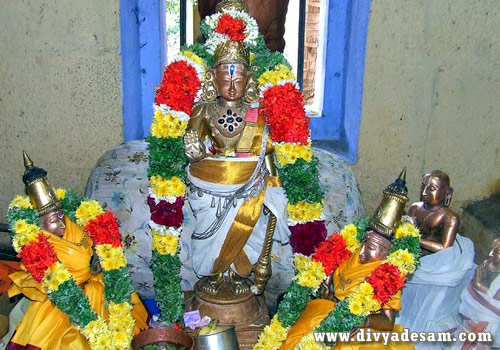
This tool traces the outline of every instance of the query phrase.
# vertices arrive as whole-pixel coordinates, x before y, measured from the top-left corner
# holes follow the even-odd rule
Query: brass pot
[[[239,350],[239,347],[235,330],[235,326],[224,326],[220,331],[206,335],[193,335],[194,341],[195,341],[194,350]]]
[[[180,345],[186,347],[186,350],[193,350],[193,339],[187,334],[183,331],[171,328],[152,328],[141,332],[134,337],[132,341],[132,350],[138,350],[146,345],[154,344],[160,342],[167,342]]]

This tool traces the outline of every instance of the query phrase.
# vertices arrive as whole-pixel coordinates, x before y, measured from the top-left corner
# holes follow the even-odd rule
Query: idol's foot
[[[217,295],[221,288],[224,280],[223,274],[216,274],[218,275],[207,276],[209,277],[204,277],[200,282],[200,290],[205,293],[213,295]]]
[[[244,295],[250,293],[250,288],[246,280],[235,273],[231,270],[229,272],[229,280],[232,292],[236,295]]]

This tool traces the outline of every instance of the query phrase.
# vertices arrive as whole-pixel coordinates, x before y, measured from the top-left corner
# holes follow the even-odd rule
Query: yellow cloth
[[[359,261],[359,249],[352,256],[338,267],[334,273],[334,288],[335,296],[341,301],[353,293],[356,289],[382,262],[380,261],[363,264]],[[335,303],[331,301],[322,299],[317,299],[309,302],[299,318],[291,328],[285,341],[280,348],[280,350],[293,350],[301,338],[314,330],[330,312],[334,310]],[[356,349],[363,350],[377,349],[414,350],[414,345],[407,343],[389,343],[385,346],[379,343],[363,343],[352,342],[348,343],[337,343],[333,349],[352,350]],[[401,305],[401,295],[399,291],[384,307],[396,311],[400,309]],[[402,332],[402,327],[395,324],[393,331]]]
[[[33,301],[23,318],[10,342],[24,346],[28,345],[45,350],[70,350],[91,349],[84,337],[70,321],[67,315],[54,306],[41,285],[28,273],[21,271],[10,275],[13,284],[9,291],[9,297],[22,293]],[[59,259],[68,269],[72,274],[77,284],[83,288],[85,294],[88,298],[93,309],[103,317],[107,317],[107,311],[104,307],[104,285],[102,281],[102,274],[90,275],[90,260],[92,256],[92,249],[90,244],[87,248],[70,243],[81,243],[84,234],[77,225],[65,217],[66,230],[62,239],[52,234],[45,232]],[[135,322],[134,335],[141,330],[148,328],[147,323],[148,314],[137,293],[133,293],[131,298],[134,306],[132,312]]]

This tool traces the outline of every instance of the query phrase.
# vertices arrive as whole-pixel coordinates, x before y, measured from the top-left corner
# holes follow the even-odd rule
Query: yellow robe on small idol
[[[7,348],[22,349],[63,350],[87,350],[91,348],[85,338],[70,321],[68,316],[55,306],[48,297],[42,285],[32,278],[31,274],[21,271],[10,275],[13,283],[9,291],[9,298],[22,293],[32,301],[23,319],[17,328]],[[90,275],[90,262],[93,252],[90,244],[87,248],[69,242],[80,243],[84,235],[80,228],[65,216],[66,229],[62,239],[57,236],[44,231],[53,247],[60,261],[68,268],[76,282],[84,291],[90,302],[91,307],[102,317],[107,318],[107,311],[104,305],[104,286],[101,273],[97,275]],[[133,292],[131,299],[133,306],[132,314],[135,320],[134,334],[148,328],[147,324],[148,314],[137,293]]]
[[[369,275],[378,267],[383,263],[379,261],[363,264],[359,260],[359,249],[352,256],[338,267],[334,273],[334,293],[337,299],[342,300],[351,295],[365,279]],[[317,299],[309,302],[299,318],[291,328],[285,341],[280,348],[280,350],[293,350],[302,337],[313,331],[335,307],[335,303],[333,301],[321,299]],[[382,342],[360,343],[356,342],[342,343],[337,343],[331,350],[376,350],[380,349],[407,350],[415,350],[414,346],[410,343],[397,342],[389,342],[385,347]],[[399,311],[401,307],[401,293],[399,291],[383,308]],[[393,332],[401,332],[403,328],[399,325],[394,325]],[[372,329],[372,333],[377,331]]]

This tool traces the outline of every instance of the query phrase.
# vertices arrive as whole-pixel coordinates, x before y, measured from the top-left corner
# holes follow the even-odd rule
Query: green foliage
[[[201,33],[202,34],[204,38],[208,38],[210,36],[211,30],[211,29],[207,23],[203,20],[200,25],[200,29]]]
[[[26,209],[18,207],[12,207],[8,212],[7,217],[7,221],[9,225],[11,231],[10,233],[12,237],[14,235],[13,228],[14,223],[19,220],[23,219],[29,224],[33,224],[38,226],[39,224],[38,214],[36,210],[32,209]]]
[[[70,189],[66,189],[66,193],[64,198],[61,201],[61,202],[63,206],[63,211],[64,215],[68,216],[73,222],[76,222],[76,218],[75,213],[82,201],[85,201],[89,199],[80,195],[74,191]]]
[[[184,154],[184,143],[182,137],[176,138],[158,138],[150,135],[146,140],[149,144],[150,153],[149,154],[149,162],[148,175],[150,176],[159,175],[165,179],[169,179],[174,176],[184,179],[185,177],[185,167],[187,163],[187,160]]]
[[[278,318],[284,327],[292,326],[297,320],[309,301],[312,297],[313,290],[310,288],[301,286],[294,280],[291,285],[286,289],[285,294],[283,299],[280,303],[277,310]]]
[[[416,265],[418,268],[420,254],[421,252],[420,242],[420,238],[418,237],[409,236],[407,237],[396,239],[394,239],[392,248],[391,253],[394,252],[399,249],[406,249],[417,258]]]
[[[337,303],[336,304],[334,310],[321,322],[319,326],[315,328],[314,332],[348,332],[352,330],[355,326],[361,326],[364,322],[364,317],[355,315],[350,312],[348,304],[347,298]],[[333,346],[334,344],[326,342],[326,345]]]
[[[90,306],[89,301],[86,295],[84,295],[82,288],[77,286],[74,279],[69,279],[60,285],[58,290],[49,294],[49,296],[56,306],[70,318],[71,322],[81,328],[85,327],[90,322],[97,319],[97,315]]]
[[[134,291],[134,287],[130,278],[129,271],[127,267],[122,267],[122,268],[114,270],[103,271],[103,281],[105,285],[105,298],[108,302],[121,303],[130,302],[130,294]]]
[[[278,172],[287,196],[290,203],[295,205],[300,201],[304,201],[310,203],[315,203],[323,201],[324,193],[320,186],[318,181],[319,173],[317,165],[318,160],[314,157],[310,163],[302,159],[298,159],[294,164],[288,164],[282,167],[278,167]]]
[[[181,266],[179,256],[163,255],[159,254],[156,250],[153,250],[152,255],[151,266],[154,277],[154,285],[156,297],[156,301],[161,311],[160,320],[165,321],[172,324],[181,322],[184,312],[184,300],[181,288],[180,268]]]
[[[194,53],[205,61],[205,65],[210,66],[214,65],[213,64],[213,55],[212,55],[208,52],[203,44],[199,43],[197,43],[187,46],[182,46],[180,50],[183,51],[190,51]]]
[[[367,226],[371,218],[369,217],[367,218],[361,218],[354,221],[353,224],[356,226],[357,230],[357,238],[359,242],[362,242],[364,237],[365,231],[366,233]]]
[[[255,56],[252,62],[252,66],[256,66],[258,69],[253,73],[256,79],[260,77],[265,71],[271,70],[278,65],[285,65],[291,69],[291,65],[287,60],[282,53],[278,52],[271,52],[266,46],[263,36],[259,34],[256,46],[249,47],[249,51],[255,55]]]

